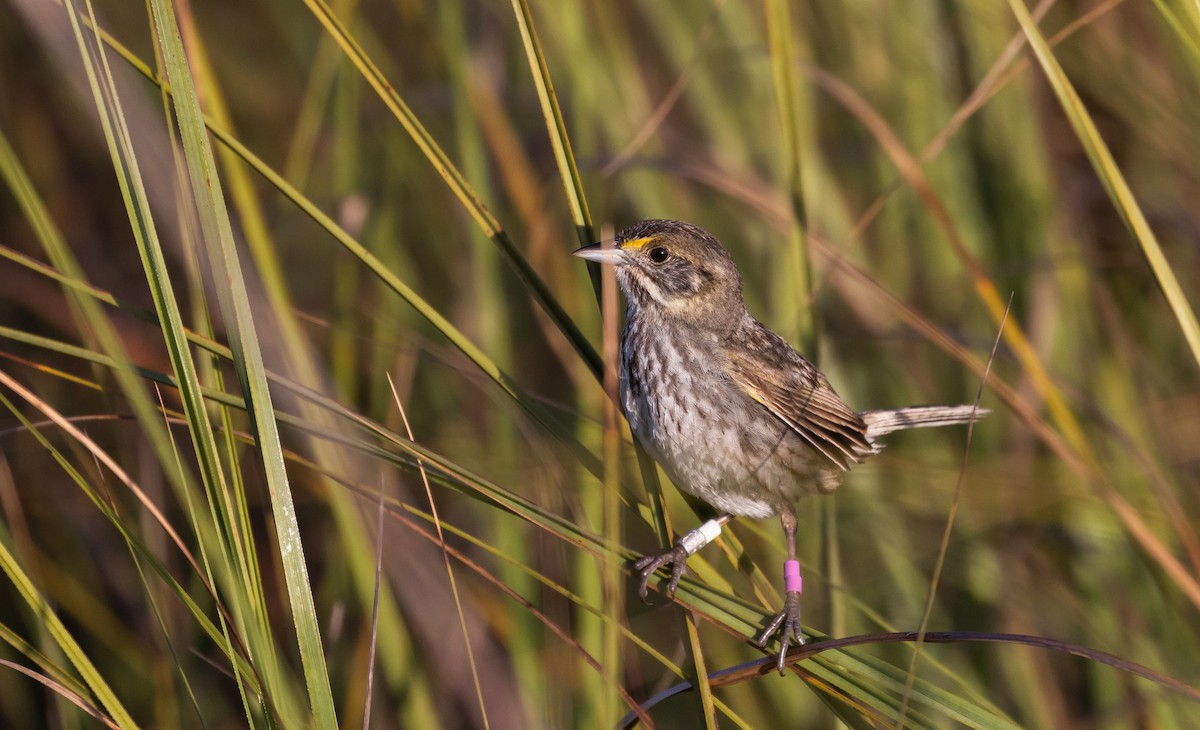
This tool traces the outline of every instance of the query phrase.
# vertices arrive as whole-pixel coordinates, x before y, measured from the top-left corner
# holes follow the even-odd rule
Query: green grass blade
[[[225,323],[229,331],[234,358],[269,488],[291,613],[299,645],[312,715],[317,727],[336,728],[337,718],[297,520],[254,320],[212,152],[171,3],[167,0],[151,0],[154,24],[172,90],[190,178],[210,262],[215,270],[214,280]]]

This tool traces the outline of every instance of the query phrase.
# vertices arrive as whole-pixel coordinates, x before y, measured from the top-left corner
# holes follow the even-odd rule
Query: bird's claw
[[[800,603],[801,593],[794,591],[788,591],[783,609],[775,615],[754,641],[757,646],[764,648],[773,635],[780,631],[780,648],[778,656],[777,668],[781,675],[785,673],[787,653],[793,639],[797,646],[805,644],[800,619]]]
[[[673,597],[681,578],[686,571],[686,561],[689,555],[686,549],[678,545],[671,549],[655,556],[646,556],[639,559],[632,565],[640,577],[639,588],[639,594],[643,602],[648,602],[648,582],[655,572],[661,567],[668,564],[672,565],[671,576],[667,586],[667,595]]]

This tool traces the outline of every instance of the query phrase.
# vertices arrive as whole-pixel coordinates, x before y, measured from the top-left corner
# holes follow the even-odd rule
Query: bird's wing
[[[759,324],[752,332],[740,331],[734,341],[739,345],[727,348],[725,369],[731,381],[748,395],[785,423],[812,447],[840,469],[845,470],[876,450],[866,436],[866,423],[841,400],[820,371],[779,337]]]

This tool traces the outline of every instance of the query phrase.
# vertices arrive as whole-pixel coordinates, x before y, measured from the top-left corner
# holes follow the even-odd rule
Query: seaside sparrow
[[[620,402],[634,434],[678,487],[715,507],[721,516],[684,535],[671,550],[636,561],[641,598],[646,599],[648,579],[662,566],[672,566],[667,592],[673,595],[689,557],[718,535],[722,526],[735,516],[762,518],[779,514],[786,539],[785,605],[755,640],[761,648],[780,631],[779,670],[784,671],[789,643],[803,644],[800,616],[801,580],[795,545],[797,525],[794,500],[817,493],[829,493],[837,487],[845,471],[881,450],[878,437],[903,429],[967,423],[988,413],[972,406],[925,406],[856,412],[846,405],[813,364],[749,313],[743,300],[742,278],[730,255],[714,237],[697,226],[673,220],[645,220],[618,233],[614,247],[588,246],[573,252],[578,257],[616,267],[616,278],[629,303],[620,345]]]

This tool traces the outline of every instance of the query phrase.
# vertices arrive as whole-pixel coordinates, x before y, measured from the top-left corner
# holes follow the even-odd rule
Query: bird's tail
[[[895,431],[913,428],[946,426],[966,423],[979,420],[988,414],[990,410],[970,405],[956,406],[917,406],[888,410],[880,410],[866,411],[858,414],[867,425],[867,437],[872,440]]]

